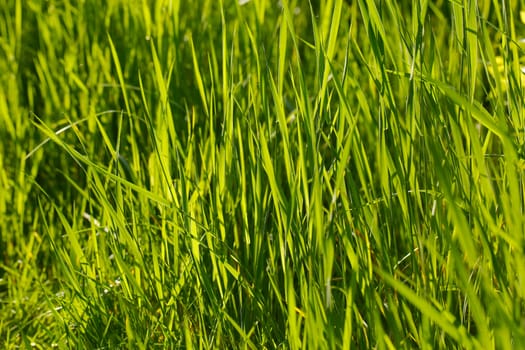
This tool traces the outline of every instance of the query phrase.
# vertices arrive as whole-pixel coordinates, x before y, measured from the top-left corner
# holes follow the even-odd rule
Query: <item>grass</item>
[[[299,1],[107,1],[67,1],[9,0],[0,12],[0,340],[3,348],[362,348],[489,348],[508,349],[525,347],[524,83],[522,39],[525,35],[525,4],[519,1]]]

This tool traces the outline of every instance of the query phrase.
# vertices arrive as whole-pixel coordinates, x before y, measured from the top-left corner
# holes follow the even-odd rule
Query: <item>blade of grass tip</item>
[[[206,95],[207,96],[200,71],[198,59],[196,53],[192,35],[190,35],[189,38],[189,42],[191,47],[193,64],[194,68],[195,77],[197,84],[198,89],[201,97],[204,109],[205,115],[208,116],[209,114],[208,104]]]
[[[120,62],[118,56],[118,54],[112,40],[108,32],[107,36],[109,41],[112,56],[115,66],[117,73],[117,75],[121,89],[123,95],[126,108],[126,111],[128,115],[132,115],[131,114],[127,92],[123,75]]]
[[[138,73],[139,87],[141,95],[142,100],[142,104],[145,110],[146,116],[148,121],[151,122],[151,115],[150,110],[147,99],[145,93],[146,92],[144,87],[143,82],[142,76],[140,70]]]
[[[96,124],[98,127],[99,132],[101,135],[104,143],[106,147],[109,151],[111,155],[115,156],[117,152],[114,148],[102,124],[98,118],[97,117]]]

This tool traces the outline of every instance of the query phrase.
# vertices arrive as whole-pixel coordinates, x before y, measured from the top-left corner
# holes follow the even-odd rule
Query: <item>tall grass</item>
[[[524,4],[517,1],[296,1],[107,1],[65,1],[9,0],[0,13],[0,337],[4,348],[428,348],[519,348],[525,345],[525,267],[523,63]]]

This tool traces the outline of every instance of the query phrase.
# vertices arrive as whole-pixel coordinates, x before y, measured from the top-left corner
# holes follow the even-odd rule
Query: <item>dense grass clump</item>
[[[250,1],[70,1],[8,0],[0,10],[0,343],[1,348],[304,348],[447,348],[519,349],[525,347],[525,147],[524,78],[525,4],[518,1],[396,1],[392,0]]]

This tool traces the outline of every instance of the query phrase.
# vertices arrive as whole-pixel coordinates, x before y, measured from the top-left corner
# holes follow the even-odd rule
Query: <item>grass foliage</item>
[[[423,348],[525,348],[525,223],[524,206],[525,132],[523,52],[525,9],[523,1],[404,1],[386,0],[266,1],[92,0],[76,1],[9,0],[0,10],[0,339],[1,348],[324,348]]]

